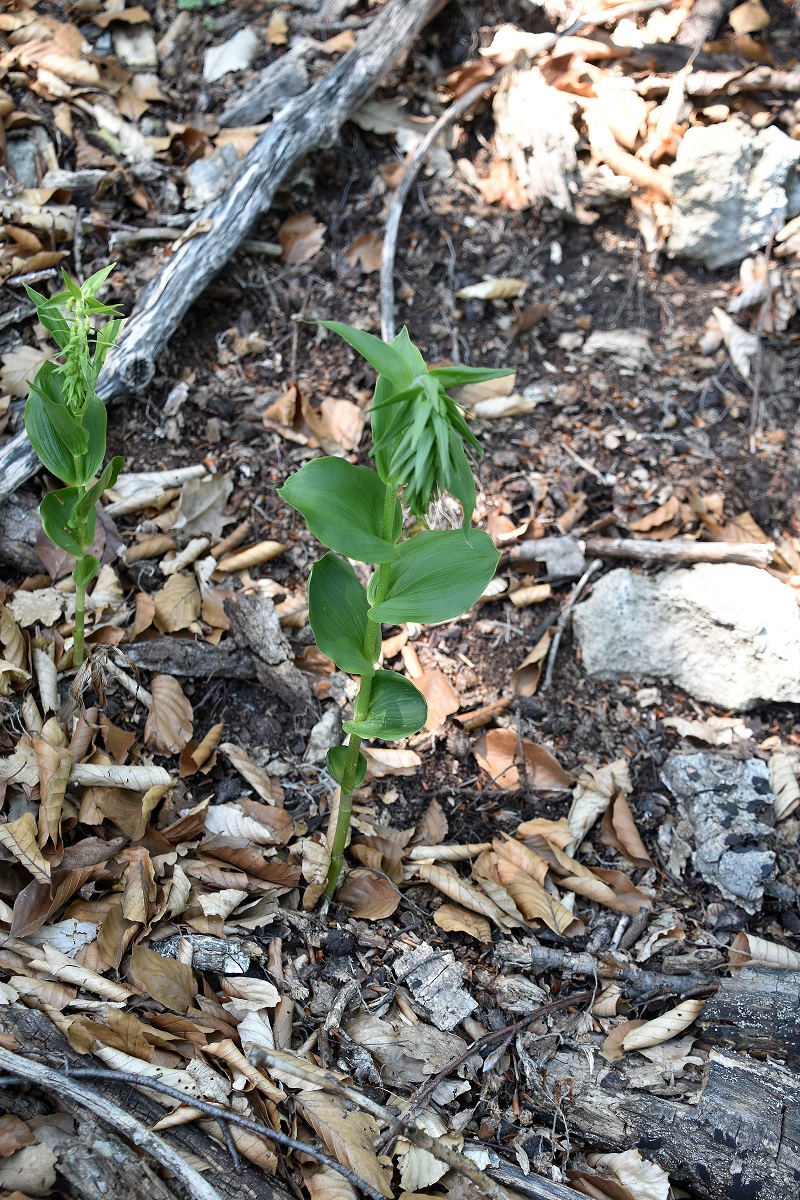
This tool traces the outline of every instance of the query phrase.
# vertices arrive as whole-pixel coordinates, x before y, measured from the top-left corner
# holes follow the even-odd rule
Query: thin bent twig
[[[542,691],[548,690],[552,684],[556,658],[562,637],[572,611],[591,580],[592,576],[603,567],[602,559],[594,559],[588,566],[573,590],[559,618],[548,656],[546,672]]]

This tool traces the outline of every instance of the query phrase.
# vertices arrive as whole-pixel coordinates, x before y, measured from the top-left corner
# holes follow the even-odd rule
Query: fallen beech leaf
[[[21,342],[12,350],[1,355],[2,367],[0,367],[0,391],[17,397],[26,398],[30,389],[29,384],[35,377],[43,363],[49,360],[51,356],[50,352]]]
[[[495,838],[491,846],[498,857],[506,859],[516,868],[533,877],[540,885],[544,884],[548,869],[548,863],[532,849],[506,835],[504,838]]]
[[[56,1166],[58,1161],[55,1150],[44,1141],[37,1141],[32,1145],[24,1145],[8,1158],[0,1160],[0,1186],[3,1190],[2,1194],[10,1200],[28,1200],[32,1196],[40,1197],[52,1195],[52,1190],[56,1182]]]
[[[759,0],[747,0],[734,8],[728,15],[728,22],[736,35],[743,35],[761,32],[769,25],[771,20],[770,15]]]
[[[304,1183],[311,1200],[358,1200],[358,1194],[352,1184],[334,1169],[323,1164],[315,1168],[308,1164],[302,1166]]]
[[[29,873],[39,882],[50,885],[51,871],[50,864],[44,857],[39,847],[37,837],[38,832],[37,821],[31,812],[25,812],[22,816],[13,821],[0,824],[0,842]]]
[[[453,872],[430,863],[420,863],[415,870],[416,875],[430,884],[461,906],[491,919],[502,928],[506,923],[502,911],[486,896],[476,888],[466,882]]]
[[[113,1047],[95,1044],[93,1053],[112,1069],[141,1077],[143,1087],[146,1087],[146,1080],[150,1078],[160,1081],[184,1093],[191,1098],[201,1098],[202,1094],[197,1082],[188,1071],[158,1064],[141,1059]],[[160,1095],[163,1101],[163,1093],[147,1092],[153,1099],[158,1100]]]
[[[745,932],[739,932],[729,950],[729,961],[731,966],[736,968],[752,965],[775,969],[800,971],[800,954],[783,945],[767,940]]]
[[[629,527],[634,534],[646,535],[650,537],[658,536],[657,530],[663,526],[671,526],[678,521],[678,530],[683,524],[681,503],[676,496],[672,495],[669,499],[654,510],[640,518],[630,522]]]
[[[689,999],[654,1020],[648,1021],[637,1029],[628,1033],[621,1045],[626,1052],[660,1044],[669,1040],[690,1026],[702,1010],[706,1002],[702,999]]]
[[[464,861],[475,857],[491,847],[491,843],[479,843],[475,844],[455,845],[416,845],[409,852],[409,858],[413,861],[433,862],[438,860],[451,862]]]
[[[548,653],[552,639],[552,630],[548,629],[519,666],[511,674],[511,687],[515,695],[527,697],[534,695],[537,689],[544,663]]]
[[[95,787],[106,785],[131,791],[145,793],[154,788],[166,788],[173,784],[173,780],[165,769],[155,766],[143,765],[137,766],[110,764],[74,764],[70,776],[70,783],[80,786]]]
[[[144,729],[144,742],[148,749],[159,755],[171,755],[179,753],[191,739],[193,728],[193,708],[176,678],[172,675],[158,674],[153,676],[150,685],[153,701]]]
[[[19,627],[13,616],[11,609],[3,604],[0,608],[0,646],[2,646],[2,656],[5,661],[17,668],[24,671],[27,665],[27,653],[23,636]]]
[[[613,796],[619,791],[626,795],[633,791],[627,760],[620,759],[599,768],[586,768],[586,774],[580,777],[573,791],[573,799],[568,818],[569,827],[573,834],[572,848],[579,845],[598,817],[605,811]]]
[[[202,770],[204,775],[216,764],[216,750],[220,744],[221,738],[224,728],[224,722],[219,722],[210,728],[203,739],[198,743],[190,741],[185,745],[181,753],[179,774],[182,779]]]
[[[556,933],[563,934],[581,933],[584,927],[582,922],[554,896],[543,888],[535,879],[519,870],[511,863],[500,858],[498,868],[502,883],[527,921],[539,920]]]
[[[283,810],[272,808],[265,808],[263,804],[253,805],[264,809],[263,815],[255,816],[247,809],[247,800],[234,804],[219,804],[211,806],[205,812],[205,828],[210,833],[236,838],[243,838],[258,845],[273,845],[283,843],[291,836],[293,825],[290,815]]]
[[[517,732],[512,729],[494,729],[483,735],[475,742],[474,751],[478,763],[490,776],[495,786],[507,790],[518,790],[522,785],[521,774],[517,764],[520,760],[520,750]],[[527,782],[534,790],[561,791],[570,787],[572,779],[561,767],[551,753],[542,746],[523,739]]]
[[[428,846],[438,846],[448,835],[448,822],[444,811],[438,801],[434,799],[430,803],[421,820],[417,823],[414,834],[414,841]]]
[[[759,337],[738,325],[725,311],[718,307],[714,307],[712,311],[721,331],[733,365],[740,375],[746,380],[750,378],[752,363],[758,352],[760,341]]]
[[[147,923],[156,900],[157,890],[154,870],[150,855],[144,846],[130,846],[118,856],[125,859],[127,864],[123,877],[124,889],[122,900],[122,915],[126,920],[144,925]]]
[[[323,246],[325,235],[325,226],[317,223],[311,214],[292,215],[284,221],[277,234],[277,239],[282,249],[285,262],[292,265],[304,262],[314,257]]]
[[[453,390],[452,394],[457,403],[467,408],[471,408],[479,402],[500,397],[509,397],[513,393],[516,380],[516,373],[515,373],[478,383],[469,384]]]
[[[29,967],[43,974],[48,975],[63,983],[70,984],[95,994],[113,1002],[123,1002],[131,996],[131,990],[105,978],[96,972],[57,950],[54,946],[46,944],[41,949],[42,958],[38,956],[30,960]]]
[[[351,267],[360,266],[363,273],[368,274],[380,270],[383,245],[383,240],[377,234],[362,234],[353,242],[345,253],[345,259]]]
[[[735,738],[744,739],[752,737],[752,731],[740,717],[728,718],[712,716],[705,720],[689,720],[679,717],[667,717],[663,719],[663,727],[673,729],[679,736],[692,738],[713,746],[732,745]]]
[[[396,886],[384,875],[370,869],[356,869],[350,871],[345,882],[336,894],[336,899],[350,910],[351,916],[358,919],[377,920],[393,915],[402,897]]]
[[[283,797],[280,786],[266,770],[254,763],[247,753],[235,744],[230,742],[220,744],[220,749],[228,758],[233,767],[252,787],[258,795],[270,805],[280,804],[282,807]]]
[[[490,944],[492,940],[491,933],[491,927],[488,920],[481,916],[457,905],[444,903],[434,913],[433,918],[436,925],[446,932],[456,931],[462,932],[484,944]]]
[[[77,989],[52,980],[33,978],[26,976],[12,976],[10,982],[20,997],[31,1007],[38,1007],[46,1005],[50,1009],[62,1011],[77,998]]]
[[[425,696],[428,712],[424,728],[429,731],[437,730],[443,725],[447,717],[457,712],[461,706],[458,694],[448,679],[440,669],[435,668],[424,672],[413,680],[414,686]]]
[[[240,999],[253,1006],[256,1011],[263,1008],[275,1008],[281,1003],[281,995],[273,984],[268,981],[242,976],[224,976],[221,981],[221,989],[226,996]]]
[[[621,1153],[589,1154],[586,1161],[596,1170],[610,1175],[639,1200],[669,1200],[671,1189],[669,1177],[662,1167],[642,1158],[640,1151],[636,1147]]]
[[[616,849],[628,859],[634,866],[644,869],[652,865],[652,861],[643,843],[636,827],[628,804],[624,794],[620,791],[605,811],[601,828],[601,839],[603,843]]]
[[[529,414],[535,411],[540,401],[539,397],[533,394],[513,393],[507,396],[491,398],[475,401],[470,408],[473,416],[485,419],[496,419]]]
[[[551,306],[544,302],[533,302],[524,309],[508,331],[508,337],[514,338],[528,332],[541,322],[550,312]]]
[[[623,1043],[628,1035],[645,1024],[645,1020],[625,1020],[614,1026],[606,1038],[600,1050],[601,1056],[608,1062],[621,1061],[624,1057]]]
[[[541,603],[550,598],[551,594],[551,587],[549,583],[521,587],[514,591],[509,593],[509,599],[514,607],[519,608]],[[538,645],[545,639],[541,639]]]
[[[8,607],[19,626],[25,628],[38,623],[44,626],[54,626],[64,614],[70,599],[65,593],[54,587],[48,587],[27,591],[18,589],[8,603]]]
[[[417,753],[411,750],[377,747],[367,747],[362,745],[362,752],[368,760],[368,774],[375,778],[380,778],[391,775],[398,776],[414,776],[421,765],[421,759]]]
[[[566,818],[561,817],[558,821],[553,821],[546,818],[535,818],[520,825],[516,831],[516,836],[523,839],[540,836],[558,848],[563,849],[571,843],[572,837]]]
[[[21,1147],[34,1144],[37,1140],[26,1123],[14,1114],[6,1113],[0,1119],[0,1157],[7,1158]]]
[[[286,45],[288,38],[288,22],[286,12],[280,9],[275,9],[270,15],[266,29],[266,38],[270,45]]]
[[[646,895],[638,890],[624,872],[595,868],[594,872],[583,872],[579,875],[564,875],[558,880],[562,887],[615,910],[631,915],[636,915],[642,907],[651,907],[652,902]]]
[[[193,1006],[197,989],[191,967],[175,959],[163,957],[154,951],[140,944],[134,947],[131,954],[130,974],[132,979],[151,997],[166,1008],[176,1012],[185,1013]]]
[[[793,760],[787,755],[783,753],[775,753],[770,757],[769,764],[771,789],[775,796],[774,805],[774,812],[775,820],[782,820],[795,811],[800,804],[800,786],[794,771]]]
[[[223,557],[217,562],[216,571],[222,573],[231,573],[251,568],[273,560],[283,554],[287,547],[282,543],[270,540],[266,540]]]
[[[43,847],[49,840],[55,847],[59,843],[61,835],[61,818],[66,789],[72,766],[72,755],[68,749],[51,745],[42,738],[34,738],[34,745],[39,771],[40,793],[39,828],[39,842]]]
[[[509,277],[504,277],[485,280],[479,283],[462,288],[456,294],[457,298],[473,300],[511,299],[520,295],[528,285],[526,280]]]
[[[379,1163],[374,1146],[379,1130],[378,1124],[372,1116],[350,1108],[338,1097],[319,1091],[304,1090],[296,1095],[295,1102],[299,1110],[339,1163],[347,1167],[382,1195],[392,1197],[393,1193],[387,1169]]]
[[[196,579],[192,576],[179,573],[170,576],[164,587],[153,595],[155,609],[154,622],[160,633],[172,633],[188,628],[201,614],[202,598]]]

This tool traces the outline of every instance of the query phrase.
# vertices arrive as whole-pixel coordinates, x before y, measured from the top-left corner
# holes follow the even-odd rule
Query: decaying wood
[[[685,84],[686,94],[698,97],[708,97],[714,95],[733,96],[750,91],[764,91],[797,95],[800,91],[800,69],[782,70],[760,65],[732,71],[696,70],[688,75]],[[643,95],[657,97],[668,93],[673,77],[669,75],[649,76],[637,84],[637,90]]]
[[[311,691],[308,679],[295,665],[292,649],[281,627],[272,601],[262,593],[251,594],[238,593],[226,602],[225,609],[231,620],[234,639],[239,647],[253,655],[256,679],[266,688],[295,709],[311,703]]]
[[[163,636],[156,640],[140,642],[125,647],[125,655],[141,670],[192,678],[216,678],[250,680],[257,679],[256,661],[251,654],[236,648],[227,641],[217,646],[193,640]]]
[[[226,106],[219,118],[221,127],[238,127],[258,124],[276,109],[282,107],[288,100],[305,92],[309,83],[308,74],[303,57],[311,45],[309,39],[302,39],[282,57],[270,63],[248,88]]]
[[[171,1129],[160,1136],[150,1135],[179,1158],[179,1167],[184,1160],[200,1160],[210,1168],[198,1176],[201,1184],[205,1181],[214,1195],[225,1200],[290,1200],[289,1195],[265,1172],[246,1162],[242,1163],[241,1174],[235,1174],[227,1150],[205,1134],[194,1123]],[[0,1006],[0,1030],[14,1036],[27,1055],[33,1054],[62,1071],[66,1063],[73,1067],[85,1066],[88,1060],[74,1051],[65,1038],[44,1014],[15,1004]],[[103,1110],[95,1114],[103,1121],[109,1105],[119,1110],[145,1131],[163,1117],[164,1109],[137,1089],[116,1082],[97,1081],[88,1091],[101,1100]],[[207,1189],[189,1193],[185,1200],[199,1200],[209,1194]],[[4,1073],[15,1074],[3,1058],[0,1068]],[[111,1123],[117,1133],[125,1133],[113,1118]],[[42,1087],[56,1095],[45,1080]],[[40,1065],[26,1058],[32,1067]],[[49,1068],[39,1067],[46,1075]],[[81,1087],[76,1079],[74,1087]]]
[[[574,540],[584,556],[610,560],[623,559],[652,564],[736,563],[766,568],[772,560],[774,547],[771,543],[703,542],[676,540],[587,538]],[[513,566],[544,561],[550,547],[544,543],[552,543],[554,539],[525,540],[508,550],[506,561]]]
[[[700,48],[705,42],[712,40],[726,15],[736,4],[737,0],[696,0],[683,21],[677,35],[677,43],[684,46]]]
[[[698,1022],[704,1033],[705,1040],[760,1056],[778,1057],[797,1060],[800,1056],[800,972],[746,968],[735,978],[723,980],[717,993],[706,1004]]]
[[[37,508],[38,498],[27,488],[25,492],[6,504],[0,504],[0,563],[26,575],[34,575],[42,572],[44,568],[34,548],[36,540],[41,524]]]
[[[181,244],[139,298],[120,345],[113,352],[99,379],[98,393],[105,402],[127,393],[145,391],[154,377],[157,357],[195,300],[228,261],[259,217],[268,210],[279,186],[299,161],[313,149],[333,145],[344,122],[368,97],[425,23],[441,8],[444,0],[390,0],[350,50],[324,79],[286,105],[260,137],[221,196],[200,212]],[[38,461],[24,433],[18,434],[0,450],[0,500],[8,496],[38,469]],[[198,230],[198,236],[190,236],[192,228]]]

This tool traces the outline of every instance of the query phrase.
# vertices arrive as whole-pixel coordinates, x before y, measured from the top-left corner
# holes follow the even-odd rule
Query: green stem
[[[326,898],[332,898],[343,866],[343,856],[350,824],[352,805],[352,795],[355,785],[361,742],[361,737],[350,735],[348,743],[339,803],[331,847],[331,857],[325,893]],[[385,540],[393,541],[396,505],[398,488],[387,485],[382,521],[382,534]],[[357,721],[363,719],[368,714],[372,680],[372,675],[362,677],[361,685],[354,702],[354,716]],[[389,582],[388,564],[380,564],[377,569],[375,605],[383,599]],[[380,624],[376,623],[375,661],[380,656]]]
[[[76,580],[76,587],[75,596],[76,602],[73,635],[73,667],[78,668],[82,665],[84,653],[85,601],[86,593],[86,584]],[[83,562],[83,558],[76,560],[76,567]]]

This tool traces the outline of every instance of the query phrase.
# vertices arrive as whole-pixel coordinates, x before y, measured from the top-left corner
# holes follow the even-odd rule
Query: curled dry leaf
[[[243,776],[261,798],[271,805],[278,803],[282,805],[283,798],[279,788],[266,770],[254,763],[247,753],[235,744],[230,742],[220,744],[219,748],[225,754],[236,771]]]
[[[140,944],[134,947],[131,956],[130,974],[132,979],[144,992],[166,1008],[175,1012],[184,1013],[193,1006],[197,989],[191,967],[175,959],[167,958]]]
[[[172,675],[158,674],[152,677],[151,688],[153,703],[147,718],[144,731],[144,743],[155,754],[170,755],[179,753],[190,741],[193,730],[193,708],[176,678]]]
[[[50,864],[44,857],[38,845],[38,828],[36,820],[32,813],[26,811],[22,816],[13,821],[0,824],[0,842],[14,857],[38,882],[49,885],[51,876]]]
[[[224,556],[218,560],[216,569],[221,575],[249,569],[253,567],[273,560],[281,555],[287,549],[283,543],[269,540],[265,540],[229,555]]]
[[[548,629],[520,665],[512,672],[510,681],[512,690],[515,695],[526,697],[534,695],[538,687],[544,662],[548,654],[553,635],[552,630]]]
[[[639,1200],[669,1200],[671,1190],[669,1177],[662,1167],[642,1158],[640,1151],[636,1147],[621,1153],[592,1154],[586,1159],[592,1167],[603,1174],[609,1174]]]
[[[375,1119],[368,1114],[351,1109],[338,1097],[319,1091],[304,1090],[294,1098],[299,1110],[339,1163],[347,1167],[382,1195],[392,1197],[393,1193],[387,1169],[379,1163],[374,1144],[380,1131]]]
[[[466,882],[452,871],[429,863],[420,863],[415,869],[415,874],[461,906],[492,920],[502,928],[506,923],[505,918],[494,902],[476,888]]]
[[[39,842],[43,847],[49,841],[55,846],[59,844],[61,833],[61,818],[66,789],[72,766],[72,755],[68,749],[51,745],[43,738],[34,738],[34,746],[39,770],[40,792],[39,831]]]
[[[500,859],[498,866],[500,879],[527,921],[539,921],[555,932],[561,934],[577,934],[583,931],[584,927],[582,922],[552,894],[546,890],[530,876],[517,869],[506,860]]]
[[[392,915],[399,904],[401,897],[397,888],[386,875],[372,869],[355,869],[349,873],[345,882],[338,890],[336,899],[347,907],[354,918],[369,920],[378,920]]]
[[[315,1167],[305,1163],[302,1168],[303,1172],[303,1179],[311,1200],[359,1200],[359,1196],[352,1184],[334,1169],[323,1164]]]
[[[646,1024],[645,1020],[625,1020],[614,1026],[606,1038],[600,1050],[601,1055],[607,1062],[616,1062],[624,1058],[623,1043],[629,1034]]]
[[[644,869],[653,864],[636,827],[628,804],[624,794],[620,791],[605,811],[601,828],[601,839],[605,845],[611,846],[619,851],[636,867]]]
[[[359,266],[364,274],[373,273],[380,270],[383,245],[383,239],[373,233],[361,234],[350,246],[345,253],[345,259],[352,268]]]
[[[404,749],[362,746],[362,752],[368,760],[368,773],[374,778],[381,778],[387,776],[414,776],[421,765],[421,758],[415,751]]]
[[[517,765],[520,761],[519,737],[514,729],[494,729],[483,735],[475,742],[474,752],[478,763],[490,776],[497,787],[507,790],[518,790],[522,785],[520,770]],[[570,787],[572,779],[561,767],[551,753],[542,746],[523,739],[527,784],[535,790],[552,791],[561,791]]]
[[[425,672],[413,679],[414,686],[425,696],[428,711],[425,729],[431,731],[439,729],[448,717],[460,709],[460,699],[457,692],[448,679],[440,669],[436,668]]]
[[[491,843],[475,843],[477,844],[453,845],[419,845],[412,848],[409,853],[409,859],[414,860],[432,862],[437,860],[454,862],[467,860],[475,857],[484,851],[491,848]]]
[[[475,913],[454,904],[444,903],[433,914],[434,923],[445,932],[462,932],[484,944],[490,944],[492,940],[490,923],[487,919]]]
[[[770,782],[771,789],[775,797],[774,804],[774,810],[775,820],[782,820],[794,812],[800,804],[800,788],[794,769],[793,760],[785,753],[774,753],[769,760]]]
[[[421,820],[417,823],[414,833],[415,842],[426,845],[427,847],[438,846],[448,834],[448,822],[444,811],[438,801],[434,799],[430,803]]]
[[[164,587],[154,594],[153,598],[155,607],[154,624],[161,633],[173,633],[187,628],[200,617],[202,606],[202,599],[199,587],[193,576],[178,573],[169,577]]]
[[[540,885],[544,884],[548,869],[548,863],[532,849],[506,835],[504,838],[494,839],[492,847],[497,856],[507,860],[516,868],[531,876]]]
[[[551,587],[549,583],[544,583],[521,587],[508,595],[513,607],[521,608],[540,603],[550,598],[551,594]],[[545,638],[541,638],[535,650],[539,647]],[[531,659],[529,654],[526,663]],[[506,413],[502,415],[513,415]]]
[[[325,226],[319,223],[309,214],[292,215],[284,221],[278,232],[277,239],[282,248],[284,261],[288,264],[295,265],[304,262],[314,257],[323,246],[325,237]]]
[[[622,1044],[624,1052],[658,1045],[671,1039],[689,1027],[701,1012],[706,1002],[702,999],[691,999],[683,1002],[654,1020],[648,1021],[638,1028],[628,1033]]]
[[[462,288],[456,294],[457,298],[472,300],[512,299],[520,295],[528,285],[526,280],[509,277],[486,279],[479,283]]]
[[[216,750],[220,743],[225,723],[220,722],[211,727],[203,739],[198,744],[190,740],[181,752],[180,767],[180,778],[186,778],[201,770],[205,775],[216,763]]]
[[[729,961],[732,969],[752,965],[775,969],[791,970],[796,971],[800,970],[800,954],[787,947],[745,932],[739,932],[729,950]]]
[[[572,835],[566,819],[562,817],[558,821],[553,821],[546,818],[535,818],[518,826],[516,836],[520,838],[529,838],[540,836],[557,848],[562,849],[569,845],[572,840]]]
[[[605,811],[613,796],[619,791],[626,795],[633,791],[627,760],[621,759],[597,768],[586,768],[586,774],[580,778],[573,791],[573,800],[568,817],[568,823],[573,835],[572,848],[580,844],[599,816]]]
[[[96,764],[73,764],[70,776],[70,783],[80,786],[91,787],[109,786],[136,792],[145,793],[155,788],[168,788],[173,782],[168,772],[163,768],[147,765],[133,766],[127,765],[94,763]]]

